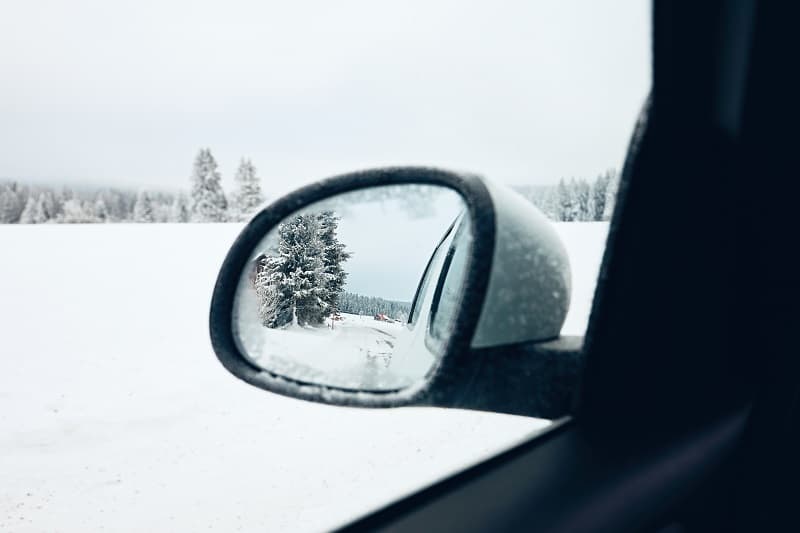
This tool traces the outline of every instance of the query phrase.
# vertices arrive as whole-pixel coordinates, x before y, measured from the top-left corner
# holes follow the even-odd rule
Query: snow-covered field
[[[207,306],[217,269],[240,225],[43,225],[39,226],[0,226],[0,244],[3,250],[0,283],[0,531],[308,531],[328,529],[523,439],[547,425],[546,421],[504,415],[433,409],[362,410],[313,404],[266,393],[237,381],[221,367],[208,344]],[[557,224],[573,262],[573,304],[563,333],[581,334],[584,329],[606,232],[604,223]]]

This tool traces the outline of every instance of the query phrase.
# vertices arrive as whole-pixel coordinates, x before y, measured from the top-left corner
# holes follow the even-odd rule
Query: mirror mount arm
[[[470,360],[474,362],[474,377],[465,385],[460,393],[449,397],[447,406],[435,401],[437,406],[487,411],[549,419],[558,419],[572,412],[579,381],[582,360],[583,336],[562,336],[549,341],[534,343],[526,343],[471,350]]]

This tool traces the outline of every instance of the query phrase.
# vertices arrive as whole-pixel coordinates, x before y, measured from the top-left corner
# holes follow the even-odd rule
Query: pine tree
[[[183,193],[178,193],[174,199],[170,211],[170,221],[180,223],[185,223],[190,221],[190,215],[187,200]]]
[[[17,223],[24,208],[24,204],[21,196],[18,191],[16,183],[8,185],[3,185],[0,189],[0,223]]]
[[[335,310],[347,276],[341,265],[350,255],[338,240],[336,233],[339,218],[332,212],[328,211],[318,214],[306,214],[298,215],[279,225],[277,250],[274,255],[261,257],[254,284],[260,301],[260,312],[262,323],[269,328],[281,327],[291,323],[298,325],[319,325]]]
[[[57,199],[52,191],[46,190],[40,194],[40,210],[46,221],[57,221],[61,214],[62,210],[61,204]]]
[[[246,221],[264,201],[264,197],[261,190],[260,179],[256,174],[256,169],[249,159],[242,159],[235,176],[235,190],[233,194],[231,205],[231,217],[239,221]]]
[[[72,197],[64,202],[62,206],[62,210],[58,220],[63,223],[89,223],[94,221],[91,213],[88,213],[84,205],[78,198]]]
[[[257,291],[262,294],[262,319],[265,326],[274,328],[284,326],[290,322],[296,325],[313,325],[322,323],[326,315],[327,305],[324,300],[325,288],[322,274],[323,266],[316,217],[312,215],[297,215],[292,219],[279,225],[278,256],[266,258],[264,269],[257,279]]]
[[[590,206],[591,216],[591,220],[596,221],[603,220],[603,216],[605,209],[607,190],[609,178],[606,172],[598,175],[592,185],[591,192],[591,201]]]
[[[606,196],[602,220],[610,220],[613,213],[616,202],[616,199],[619,186],[619,181],[617,173],[614,169],[610,169],[606,173],[607,184],[606,189]]]
[[[52,192],[48,190],[42,192],[37,196],[30,194],[20,217],[20,223],[29,224],[39,224],[48,222],[56,217],[55,202]]]
[[[571,184],[575,201],[575,215],[573,220],[582,221],[588,221],[592,220],[591,205],[591,187],[585,179],[572,179]]]
[[[335,313],[338,308],[338,299],[346,283],[347,274],[341,264],[350,258],[351,254],[345,251],[345,245],[338,240],[337,229],[340,218],[332,211],[327,210],[316,216],[319,228],[318,235],[321,246],[324,279],[326,292],[324,299],[331,312]]]
[[[104,221],[109,222],[125,221],[130,219],[129,212],[123,193],[115,189],[104,189],[98,192],[95,204],[95,212],[99,219],[101,216],[100,212],[103,208],[99,205],[101,202],[105,209],[106,215]]]
[[[575,204],[573,192],[573,187],[562,177],[559,181],[557,188],[558,220],[561,221],[572,221],[576,220]]]
[[[153,214],[153,222],[163,223],[171,221],[171,209],[173,201],[172,197],[167,194],[158,192],[160,193],[151,194],[150,196]]]
[[[96,222],[103,223],[110,222],[111,217],[107,206],[101,194],[98,194],[96,198],[92,207],[93,215]]]
[[[21,214],[19,220],[19,224],[31,224],[38,223],[36,220],[37,201],[33,195],[29,195],[29,196]]]
[[[141,190],[137,197],[133,212],[133,221],[141,223],[148,223],[155,222],[155,215],[152,201],[149,193],[145,190]]]
[[[193,171],[191,178],[191,205],[190,209],[192,221],[199,222],[223,222],[227,220],[226,212],[228,207],[225,196],[220,184],[221,177],[217,169],[217,164],[209,149],[201,149],[195,159]]]
[[[294,316],[293,295],[291,288],[287,280],[287,273],[284,268],[285,260],[282,256],[274,256],[270,257],[264,256],[259,261],[257,273],[254,284],[259,301],[259,312],[262,323],[265,327],[274,328],[282,327],[292,322]]]

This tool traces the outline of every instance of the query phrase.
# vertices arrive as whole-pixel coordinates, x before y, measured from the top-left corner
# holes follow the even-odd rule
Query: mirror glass
[[[473,231],[462,199],[456,191],[438,185],[402,184],[376,187],[344,193],[309,206],[290,215],[268,233],[253,250],[238,284],[233,313],[233,332],[240,350],[255,366],[296,381],[353,390],[385,391],[405,388],[419,382],[433,366],[454,321],[463,286]]]

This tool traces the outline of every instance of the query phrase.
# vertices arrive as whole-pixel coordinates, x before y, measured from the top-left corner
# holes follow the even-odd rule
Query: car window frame
[[[457,218],[450,225],[431,254],[416,289],[412,302],[407,323],[411,327],[415,327],[421,311],[420,307],[424,301],[425,294],[433,273],[433,267],[435,260],[443,246],[452,232],[456,224]]]
[[[744,106],[736,96],[749,76],[738,76],[738,86],[718,81],[729,73],[707,68],[720,54],[748,74],[747,47],[738,46],[740,26],[757,26],[758,17],[733,16],[747,2],[715,3],[678,7],[665,0],[653,1],[653,70],[651,91],[633,132],[623,169],[586,336],[593,362],[581,376],[593,382],[592,396],[586,397],[584,383],[577,394],[575,414],[523,443],[392,504],[340,530],[361,531],[390,527],[394,531],[413,531],[432,526],[466,531],[497,530],[577,531],[662,530],[676,524],[683,531],[680,511],[686,511],[687,499],[709,494],[697,487],[728,488],[731,468],[742,458],[735,450],[746,429],[753,395],[752,375],[735,373],[717,374],[715,401],[696,409],[696,405],[677,404],[672,412],[658,411],[662,418],[647,410],[658,406],[658,397],[627,397],[628,406],[613,418],[609,407],[624,407],[625,396],[660,377],[652,369],[635,384],[637,375],[620,368],[629,358],[643,358],[642,350],[624,343],[625,335],[607,325],[606,315],[646,312],[624,307],[611,291],[641,292],[641,287],[629,280],[645,281],[652,272],[635,268],[637,260],[652,259],[653,252],[637,246],[653,222],[646,203],[656,201],[664,190],[665,158],[698,157],[702,170],[742,172],[741,166],[728,166],[737,152],[708,150],[685,154],[676,148],[675,140],[691,136],[693,141],[725,132],[724,123],[740,109],[709,108],[715,101]],[[736,351],[747,352],[739,345],[699,351],[686,344],[686,351],[697,362],[704,360],[703,372],[719,371],[721,363],[742,364]],[[696,372],[670,374],[672,389],[695,394]],[[681,234],[701,251],[708,244],[702,232]],[[678,354],[680,361],[657,361],[658,365],[682,369],[688,362],[687,354]],[[738,370],[761,368],[751,353],[742,354],[750,364]],[[673,342],[682,338],[679,315],[672,327]],[[687,73],[704,75],[687,85]],[[709,178],[702,185],[707,192],[716,182]],[[680,252],[681,243],[672,243],[680,250],[672,256],[686,260]],[[605,336],[606,345],[595,345],[598,336]],[[714,308],[723,310],[729,306],[724,300]],[[773,34],[761,24],[762,37]],[[664,283],[677,283],[680,278],[666,278]],[[617,371],[602,371],[605,363]],[[751,143],[761,142],[756,134]]]

